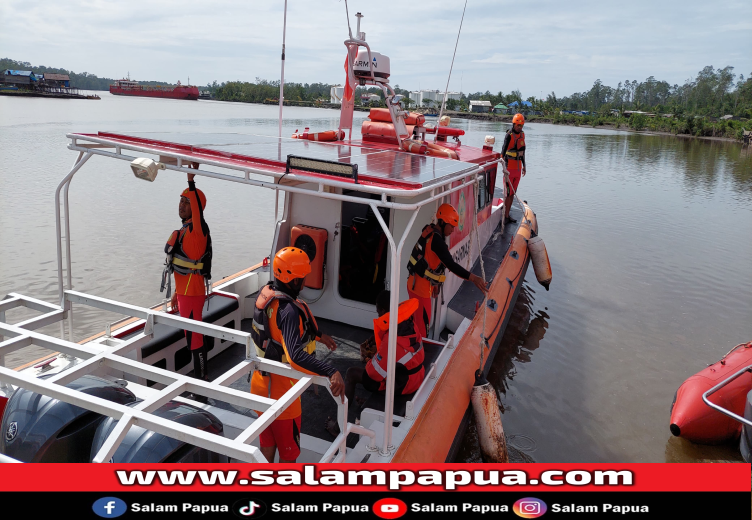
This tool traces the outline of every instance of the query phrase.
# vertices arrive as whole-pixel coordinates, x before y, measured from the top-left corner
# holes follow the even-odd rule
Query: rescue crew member
[[[259,356],[264,358],[289,364],[292,368],[304,373],[329,377],[331,394],[344,400],[344,382],[340,373],[332,366],[315,358],[314,354],[317,339],[332,351],[337,348],[333,339],[319,330],[316,321],[306,303],[298,299],[299,292],[303,289],[305,276],[311,272],[309,256],[302,250],[294,247],[285,247],[275,255],[273,266],[274,281],[262,288],[256,301],[251,334]],[[269,462],[273,462],[277,448],[280,453],[280,462],[295,462],[300,453],[301,401],[299,397],[288,406],[260,436],[261,451]],[[279,400],[295,383],[296,379],[255,370],[251,382],[251,394]]]
[[[425,378],[425,370],[423,364],[425,355],[422,345],[420,306],[418,300],[413,298],[401,303],[398,308],[396,365],[394,395],[406,395],[416,392]],[[373,320],[375,341],[377,348],[375,355],[368,360],[365,367],[348,367],[345,379],[345,393],[349,403],[354,403],[356,387],[360,383],[367,391],[385,393],[386,383],[388,351],[390,291],[383,290],[377,295],[376,308],[379,317]],[[339,425],[328,417],[326,428],[335,436],[339,434]],[[355,423],[359,425],[360,409],[359,406]]]
[[[461,278],[470,281],[485,294],[487,290],[482,278],[470,272],[454,261],[449,251],[445,238],[451,234],[459,223],[459,214],[451,204],[442,204],[436,214],[437,223],[428,225],[423,228],[421,235],[413,249],[407,267],[408,273],[407,286],[409,297],[417,299],[421,305],[422,313],[420,313],[425,321],[425,332],[429,328],[431,320],[431,299],[437,296],[446,278],[444,273],[446,269]]]
[[[522,131],[525,121],[523,114],[517,113],[512,120],[513,126],[511,130],[507,131],[505,137],[502,149],[502,155],[509,173],[507,180],[507,193],[505,203],[505,222],[517,223],[517,220],[510,217],[510,211],[513,197],[517,190],[521,177],[526,175],[525,152],[525,133]]]
[[[181,194],[178,210],[183,226],[172,233],[165,247],[165,251],[168,255],[162,281],[162,291],[167,284],[167,293],[170,294],[170,274],[174,274],[175,282],[175,292],[172,297],[171,304],[172,309],[177,308],[181,317],[202,321],[204,304],[206,302],[211,275],[211,260],[212,252],[210,230],[204,218],[204,210],[206,206],[206,196],[202,191],[196,188],[194,180],[195,174],[188,174],[188,187]],[[208,346],[213,343],[213,338],[208,336],[205,341],[202,334],[185,331],[187,342],[193,356],[194,368],[194,377],[207,381],[207,360]],[[194,396],[198,401],[207,402],[204,396]],[[199,164],[193,163],[192,167],[197,168]]]

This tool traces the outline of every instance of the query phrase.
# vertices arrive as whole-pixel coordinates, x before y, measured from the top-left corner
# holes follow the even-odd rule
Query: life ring
[[[303,133],[298,133],[298,129],[292,134],[292,138],[297,139],[306,139],[312,141],[335,141],[344,139],[345,135],[344,131],[336,131],[332,130],[328,131],[313,133],[309,133],[307,127]]]

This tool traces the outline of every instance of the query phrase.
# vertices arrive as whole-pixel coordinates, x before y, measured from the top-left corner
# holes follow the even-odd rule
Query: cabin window
[[[347,299],[375,305],[377,295],[385,288],[387,259],[389,255],[389,245],[386,236],[371,207],[365,204],[349,202],[342,202],[341,235],[339,266],[339,279],[338,288],[340,296]],[[379,196],[344,190],[343,195],[380,200]],[[390,223],[390,211],[386,208],[377,208],[387,227]]]

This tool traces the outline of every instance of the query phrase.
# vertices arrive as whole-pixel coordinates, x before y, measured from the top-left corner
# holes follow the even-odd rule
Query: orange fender
[[[515,291],[515,286],[511,286],[507,280],[516,280],[516,284],[522,284],[520,273],[528,259],[527,240],[531,236],[529,224],[521,224],[510,245],[510,251],[517,251],[517,257],[507,254],[493,279],[488,295],[497,301],[497,311],[488,311],[484,331],[482,311],[477,312],[470,326],[461,338],[455,337],[455,348],[448,363],[405,438],[395,453],[391,463],[445,463],[449,452],[464,415],[470,403],[470,397],[479,363],[481,332],[488,340],[488,346],[494,345],[502,331],[501,326],[504,316],[498,314],[509,307]],[[526,208],[526,219],[531,218],[533,214],[531,208]],[[484,346],[484,355],[487,360],[491,349]]]

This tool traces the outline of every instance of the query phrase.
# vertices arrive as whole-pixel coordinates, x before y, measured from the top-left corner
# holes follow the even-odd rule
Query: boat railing
[[[749,420],[709,400],[710,396],[743,375],[748,372],[752,372],[752,364],[738,371],[710,389],[703,393],[702,398],[706,405],[731,418],[745,425],[752,427],[752,421]]]
[[[106,310],[117,310],[117,305],[108,304],[104,299],[93,297],[80,297],[72,290],[72,271],[68,191],[74,175],[94,154],[130,162],[137,158],[122,152],[129,150],[141,154],[158,155],[166,170],[207,177],[279,191],[301,194],[339,201],[369,205],[388,241],[390,258],[389,287],[399,287],[402,248],[421,208],[445,198],[455,192],[478,183],[484,171],[503,159],[496,159],[480,164],[474,164],[444,177],[435,184],[411,189],[392,188],[378,185],[354,184],[335,176],[312,176],[281,172],[271,168],[257,167],[225,160],[207,153],[173,149],[156,142],[150,145],[139,142],[125,142],[109,136],[97,136],[72,133],[66,135],[71,141],[67,148],[80,152],[71,169],[56,188],[55,199],[57,267],[60,309],[64,309],[70,334],[73,330],[73,305],[80,298],[87,304],[103,305]],[[387,364],[386,400],[384,416],[384,428],[379,455],[387,459],[393,453],[392,430],[394,388],[394,375],[396,368],[396,349],[389,349]],[[142,319],[150,319],[188,330],[212,336],[219,330],[226,331],[230,330],[156,312],[150,309],[138,308]],[[395,237],[378,210],[379,207],[411,212],[401,237]],[[392,290],[390,301],[390,318],[388,344],[396,344],[397,327],[396,323],[399,291]],[[361,192],[379,194],[379,199],[364,198],[336,192],[338,188],[351,190],[355,187]],[[190,167],[194,162],[236,172],[231,174]],[[191,385],[195,388],[197,383],[176,379],[172,383]],[[392,197],[414,199],[410,202],[395,202]],[[127,315],[137,307],[120,307]],[[291,369],[281,364],[275,364],[275,370]],[[340,425],[340,432],[347,432],[345,419]],[[61,318],[60,323],[62,337],[64,337],[64,323]],[[299,186],[299,182],[312,184],[310,188]],[[340,451],[344,452],[345,442],[340,441]],[[291,183],[279,183],[282,176]],[[126,348],[130,342],[115,348]],[[244,334],[232,330],[231,334]],[[251,175],[263,177],[253,179]],[[255,359],[255,351],[250,353]]]
[[[3,337],[0,343],[0,384],[24,388],[118,420],[117,424],[95,456],[93,462],[109,461],[132,426],[136,425],[172,438],[245,462],[267,462],[258,448],[250,445],[268,426],[312,384],[323,386],[331,393],[327,377],[304,374],[282,363],[264,359],[257,356],[249,333],[181,317],[157,310],[141,307],[67,289],[60,307],[15,293],[0,302],[0,333]],[[140,362],[124,356],[152,339],[156,323],[246,345],[246,359],[212,381],[207,382]],[[161,418],[153,413],[162,406],[185,392],[189,392],[248,409],[262,411],[262,415],[234,438],[226,438]],[[72,302],[145,320],[143,330],[132,337],[113,346],[100,343],[81,344],[40,333],[36,329],[65,319],[67,306]],[[159,383],[164,386],[135,406],[120,405],[64,386],[87,374],[113,370]],[[30,346],[42,347],[82,361],[45,379],[6,368],[4,362],[5,354]],[[232,383],[255,370],[259,370],[296,379],[297,383],[280,398],[276,400],[229,388]],[[337,417],[341,433],[321,460],[339,462],[345,459],[347,434],[356,433],[370,438],[369,446],[375,451],[375,432],[347,422],[347,402],[333,397],[338,407]],[[40,316],[12,325],[5,322],[5,312],[18,307],[25,307],[45,313]]]

